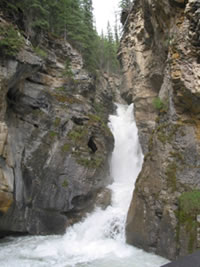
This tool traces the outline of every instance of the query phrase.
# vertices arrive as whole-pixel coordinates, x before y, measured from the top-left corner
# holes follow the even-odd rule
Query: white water
[[[105,210],[97,209],[83,221],[69,228],[64,236],[32,237],[8,238],[0,242],[0,267],[38,267],[42,266],[71,267],[79,266],[86,267],[123,267],[158,267],[167,262],[165,259],[145,252],[128,245],[125,242],[125,235],[124,231],[126,216],[131,198],[135,181],[142,165],[143,158],[138,140],[137,131],[133,116],[133,105],[127,106],[121,105],[117,105],[117,115],[110,116],[110,121],[109,125],[115,139],[115,146],[112,157],[111,164],[111,173],[115,182],[110,187],[113,193],[112,200],[112,205]]]

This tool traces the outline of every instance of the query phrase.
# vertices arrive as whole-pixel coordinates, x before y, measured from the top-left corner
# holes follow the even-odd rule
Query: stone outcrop
[[[185,255],[199,248],[199,219],[200,209],[197,203],[200,196],[200,164],[199,105],[200,89],[199,76],[200,70],[199,63],[200,41],[199,32],[199,22],[200,2],[196,0],[183,1],[169,0],[135,0],[125,24],[119,55],[124,75],[122,96],[129,102],[134,101],[136,121],[139,129],[139,136],[145,157],[142,170],[137,180],[127,219],[126,233],[128,243],[156,253],[173,260],[179,256]]]
[[[83,61],[81,55],[67,42],[47,36],[42,41],[39,49],[34,50],[30,42],[24,38],[24,44],[19,53],[15,56],[3,58],[0,64],[0,94],[1,98],[0,105],[0,231],[1,235],[8,233],[55,234],[64,233],[67,226],[81,219],[89,211],[98,205],[104,208],[110,203],[110,191],[104,188],[110,183],[108,160],[113,147],[113,138],[107,126],[108,114],[113,111],[113,87],[119,87],[119,80],[116,76],[112,78],[102,73],[96,81],[83,67]],[[6,23],[2,17],[0,21],[1,27]]]

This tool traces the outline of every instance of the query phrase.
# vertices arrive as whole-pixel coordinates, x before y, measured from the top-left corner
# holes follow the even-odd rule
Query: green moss
[[[184,159],[182,154],[181,153],[177,151],[173,151],[173,153],[171,150],[170,154],[174,159],[178,160],[183,163],[184,163]]]
[[[185,230],[188,235],[189,238],[188,243],[188,253],[190,253],[194,252],[196,240],[197,232],[197,227],[196,216],[193,216],[185,213],[180,209],[178,213],[178,219],[177,232],[176,241],[177,239],[177,243],[180,247],[181,244],[179,244],[181,231],[181,226],[183,226]]]
[[[173,138],[174,137],[178,130],[181,126],[180,124],[175,124],[163,123],[159,125],[156,130],[157,135],[159,142],[160,140],[163,144],[170,143],[172,142]]]
[[[160,112],[167,112],[168,108],[168,107],[167,103],[165,103],[158,97],[157,97],[153,99],[152,103],[154,108]]]
[[[67,137],[68,141],[73,147],[72,153],[76,159],[79,164],[89,168],[97,168],[101,165],[104,158],[104,153],[103,148],[101,151],[101,145],[102,144],[98,143],[98,148],[96,152],[95,153],[91,153],[91,149],[88,145],[89,138],[93,135],[93,132],[99,131],[101,135],[106,136],[111,135],[110,129],[106,126],[101,117],[96,114],[88,114],[88,120],[84,120],[84,125],[74,125],[73,129],[69,131]]]
[[[93,105],[95,112],[102,120],[103,121],[105,122],[103,123],[107,123],[107,121],[108,117],[107,116],[108,112],[105,106],[104,107],[104,102],[103,104],[100,102],[94,102]]]
[[[192,226],[194,227],[190,230],[190,233],[188,245],[188,253],[190,253],[194,252],[195,245],[196,239],[196,234],[197,236],[196,230],[196,226]]]
[[[68,188],[68,181],[66,180],[64,180],[63,184],[62,182],[62,187],[66,188],[67,186]]]
[[[89,114],[88,117],[89,117],[89,121],[92,123],[93,122],[101,122],[102,120],[100,117],[100,116],[93,114]]]
[[[76,126],[78,127],[74,127],[74,129],[70,131],[69,131],[68,135],[69,139],[75,142],[75,143],[82,142],[84,138],[85,139],[88,135],[89,134],[88,132],[88,128],[83,126]]]
[[[176,177],[177,167],[175,162],[170,162],[167,167],[165,173],[167,177],[167,181],[168,187],[172,188],[173,191],[176,191]]]
[[[180,236],[180,226],[184,226],[186,233],[188,233],[189,237],[188,246],[188,253],[192,253],[194,251],[195,247],[197,232],[197,228],[198,224],[196,220],[197,215],[200,214],[200,191],[198,190],[194,190],[192,191],[183,193],[179,198],[179,209],[177,213],[178,224],[178,228],[177,231]]]
[[[153,132],[149,139],[148,144],[148,148],[150,152],[153,148],[153,138],[154,132]]]
[[[168,123],[163,123],[161,124],[157,127],[155,132],[157,133],[158,140],[164,144],[167,142],[168,138],[166,128],[168,127]]]
[[[200,214],[200,191],[198,190],[194,190],[194,191],[183,193],[179,199],[179,204],[182,211],[186,214],[192,214],[190,215],[197,214],[195,215]]]
[[[52,94],[53,98],[54,96],[58,102],[72,104],[76,103],[78,104],[82,102],[78,99],[72,96],[70,96],[62,94]]]
[[[92,125],[93,124],[98,123],[101,127],[101,128],[106,136],[112,136],[112,134],[109,127],[107,126],[99,115],[94,114],[90,114],[88,115],[89,119],[88,124]]]
[[[3,25],[5,26],[0,26],[0,52],[2,55],[9,56],[13,56],[17,55],[17,54],[23,46],[24,44],[24,40],[23,38],[17,30],[11,25]]]
[[[67,56],[66,60],[65,61],[65,70],[63,72],[63,76],[70,77],[68,78],[73,78],[74,76],[74,74],[72,70],[71,61],[70,57]]]
[[[79,164],[89,168],[98,168],[102,163],[103,159],[99,157],[94,157],[90,159],[86,158],[82,158],[84,157],[80,158],[77,161]]]
[[[168,139],[166,135],[164,135],[166,134],[162,132],[158,134],[158,137],[159,141],[163,143],[163,144],[167,144],[166,143]]]
[[[51,131],[50,130],[49,135],[52,139],[56,137],[58,134],[57,132]]]
[[[71,147],[71,144],[67,143],[65,143],[61,148],[62,152],[66,152],[70,151]]]
[[[65,88],[63,87],[59,87],[54,89],[57,91],[60,92],[65,92]]]
[[[43,49],[38,46],[34,48],[35,53],[40,57],[44,59],[48,58],[47,57],[47,52],[43,50]]]
[[[94,104],[93,105],[95,110],[100,117],[103,117],[101,116],[106,114],[104,105],[103,105],[99,102],[94,102]]]

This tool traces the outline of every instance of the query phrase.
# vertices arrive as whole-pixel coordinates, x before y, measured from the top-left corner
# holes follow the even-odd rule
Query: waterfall
[[[128,209],[132,195],[134,184],[142,165],[143,157],[138,139],[137,129],[133,115],[133,104],[129,106],[117,104],[117,114],[109,116],[109,126],[114,136],[115,144],[111,162],[111,173],[114,183],[108,187],[112,190],[112,204],[105,210],[98,208],[82,222],[76,224],[69,228],[64,236],[33,237],[9,238],[0,245],[0,266],[18,267],[37,266],[76,267],[80,266],[103,267],[107,267],[111,266],[116,267],[124,266],[139,267],[158,267],[167,262],[163,258],[150,254],[130,246],[125,243],[125,222]]]

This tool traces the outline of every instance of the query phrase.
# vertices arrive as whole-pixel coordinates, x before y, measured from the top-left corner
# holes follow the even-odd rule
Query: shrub
[[[2,55],[9,56],[15,56],[20,50],[24,44],[24,40],[23,38],[17,30],[11,25],[6,25],[2,26],[1,24],[0,29],[0,50]]]
[[[181,225],[183,225],[187,234],[188,234],[188,252],[191,253],[193,252],[196,246],[197,238],[197,229],[199,226],[196,216],[200,214],[200,191],[198,190],[194,190],[192,191],[183,193],[179,198],[179,209],[177,215],[178,220],[177,235],[178,240],[179,242],[180,234],[180,229]]]
[[[50,131],[49,134],[50,138],[52,138],[52,139],[58,135],[58,133],[53,131]]]
[[[157,98],[154,98],[152,103],[154,108],[157,110],[159,110],[161,112],[166,112],[167,110],[167,106],[159,97],[155,97]]]
[[[179,204],[181,211],[183,211],[184,214],[187,214],[196,215],[200,213],[200,192],[199,190],[195,190],[193,191],[184,193],[180,196],[179,200]]]
[[[39,47],[38,46],[34,48],[35,53],[40,57],[44,59],[47,58],[47,54],[46,51],[45,51]]]
[[[65,62],[65,70],[63,72],[63,76],[69,77],[69,78],[73,79],[74,75],[74,74],[71,67],[71,61],[69,57],[68,56]]]

